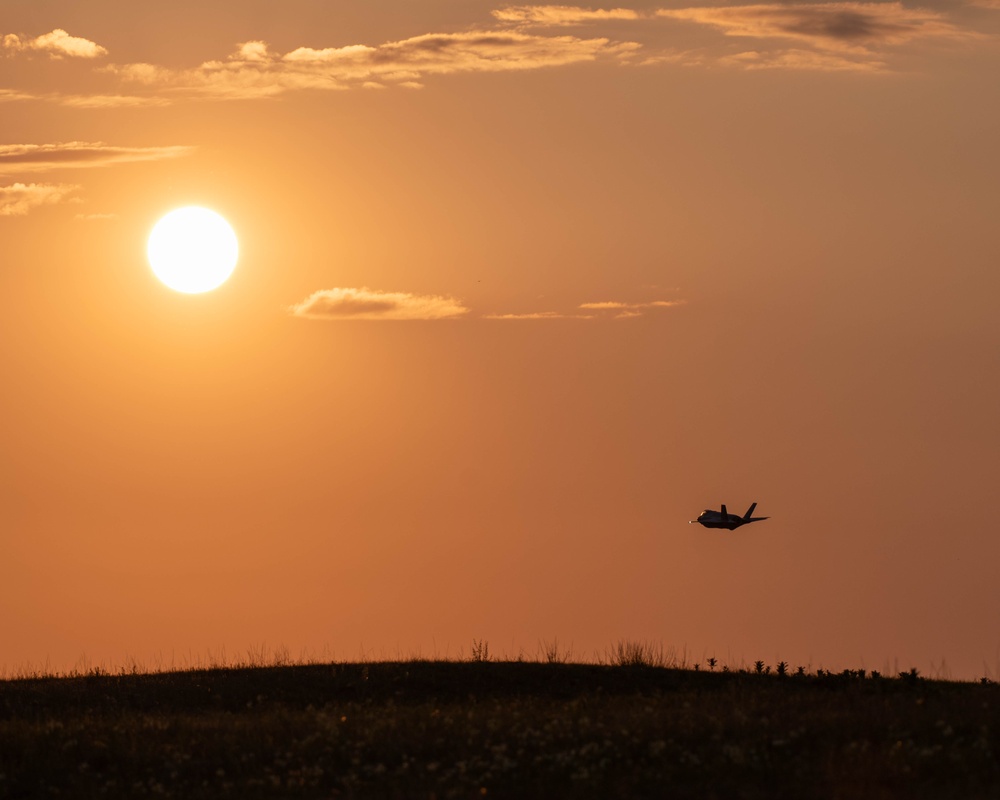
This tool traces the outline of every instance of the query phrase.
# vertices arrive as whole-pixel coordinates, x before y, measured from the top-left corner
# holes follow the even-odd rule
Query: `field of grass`
[[[0,797],[353,798],[957,798],[1000,797],[1000,685],[923,680],[914,673],[887,679],[859,673],[782,675],[773,669],[738,671],[674,669],[616,659],[606,665],[490,661],[480,646],[478,662],[421,661],[317,664],[118,675],[96,672],[68,677],[35,677],[0,681]]]

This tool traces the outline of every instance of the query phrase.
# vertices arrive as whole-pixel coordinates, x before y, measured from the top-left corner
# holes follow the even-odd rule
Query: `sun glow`
[[[150,234],[147,244],[147,255],[151,268],[159,280],[170,288],[183,293],[202,293],[216,288],[227,280],[236,266],[238,255],[238,242],[234,231],[222,216],[206,208],[191,206],[171,211],[158,221]]]

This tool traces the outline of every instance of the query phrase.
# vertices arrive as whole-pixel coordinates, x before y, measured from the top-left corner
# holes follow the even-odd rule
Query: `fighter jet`
[[[707,509],[695,520],[690,521],[690,524],[699,523],[707,528],[722,528],[733,530],[742,525],[768,519],[768,517],[751,517],[758,503],[754,502],[743,517],[728,513],[725,505],[721,505],[721,511]]]

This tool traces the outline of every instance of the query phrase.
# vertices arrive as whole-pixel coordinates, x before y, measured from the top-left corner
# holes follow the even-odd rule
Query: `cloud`
[[[0,103],[5,102],[35,99],[34,95],[11,89],[0,89]]]
[[[809,70],[831,72],[882,72],[888,67],[886,61],[870,57],[859,60],[835,53],[798,49],[789,49],[769,52],[747,51],[718,59],[718,63],[725,66],[736,66],[749,71],[772,69]]]
[[[194,69],[174,70],[145,63],[106,66],[104,70],[128,83],[166,92],[161,98],[171,102],[175,99],[194,98],[237,99],[262,99],[276,96],[290,91],[310,89],[343,89],[348,88],[325,76],[302,71],[285,70],[279,62],[256,60],[244,61],[234,58],[228,61],[210,61]]]
[[[408,320],[434,320],[460,317],[470,311],[458,300],[452,297],[379,291],[363,288],[335,288],[317,291],[301,302],[290,307],[289,311],[293,316],[316,319]]]
[[[114,94],[96,94],[92,95],[49,93],[34,94],[10,89],[0,89],[0,103],[19,101],[44,101],[74,108],[96,109],[130,107],[148,107],[165,106],[170,104],[170,99],[163,97]]]
[[[106,108],[166,106],[170,104],[169,99],[160,97],[111,94],[103,95],[52,95],[45,98],[65,106],[77,108]]]
[[[236,53],[231,57],[235,60],[247,62],[266,62],[272,59],[266,42],[259,40],[255,40],[242,43],[238,46]]]
[[[269,99],[291,92],[399,87],[421,89],[432,76],[523,71],[597,62],[646,66],[673,65],[688,67],[721,64],[750,70],[781,69],[872,72],[887,69],[882,48],[928,38],[975,39],[983,36],[950,23],[942,11],[904,6],[902,2],[798,2],[668,8],[589,8],[572,5],[509,5],[492,11],[492,24],[452,33],[429,33],[375,45],[353,44],[325,47],[295,47],[282,54],[260,38],[240,42],[229,56],[181,70],[148,63],[106,64],[95,71],[117,79],[121,85],[97,94],[30,94],[13,89],[0,89],[0,101],[40,99],[75,108],[105,108],[169,104],[181,99]],[[542,35],[538,29],[583,25],[612,27],[621,22],[641,23],[643,32],[658,25],[676,30],[675,21],[693,22],[719,31],[726,36],[761,40],[743,53],[734,46],[685,50],[665,46],[654,48],[601,36]],[[36,50],[58,57],[96,58],[108,52],[98,44],[58,29],[34,39],[9,33],[1,41],[7,53]],[[968,0],[973,4],[997,8],[1000,0]],[[670,31],[657,34],[666,40]]]
[[[600,301],[583,303],[577,306],[580,311],[592,313],[567,313],[555,311],[550,311],[523,313],[509,313],[484,315],[484,319],[501,320],[531,320],[542,319],[546,320],[567,319],[585,320],[612,317],[616,319],[633,318],[643,316],[648,310],[669,308],[685,304],[685,300],[657,300],[640,303],[629,303],[617,301]]]
[[[339,288],[317,291],[301,302],[288,308],[293,316],[312,319],[419,320],[457,318],[469,314],[469,309],[460,301],[452,297],[380,291],[364,288]],[[641,316],[651,310],[669,308],[685,304],[684,300],[655,300],[646,302],[634,303],[615,301],[588,302],[579,305],[576,310],[565,312],[553,310],[521,313],[493,313],[481,315],[481,319],[498,320],[561,320],[566,319],[583,320],[603,318],[628,318]]]
[[[544,311],[542,312],[491,314],[484,315],[483,318],[493,320],[543,320],[566,319],[591,319],[594,315],[569,314],[553,311]]]
[[[441,74],[530,70],[593,61],[601,57],[618,57],[631,52],[640,46],[634,43],[614,43],[605,38],[583,39],[571,36],[546,37],[511,31],[471,31],[451,34],[429,34],[384,44],[376,48],[357,46],[316,51],[301,48],[284,56],[283,61],[300,65],[304,62],[333,68],[333,73],[338,79],[348,81],[399,76],[407,81],[426,75]]]
[[[117,219],[118,215],[114,213],[91,213],[89,214],[79,214],[75,215],[75,220],[87,221],[106,220]]]
[[[491,12],[494,17],[503,22],[552,26],[569,25],[614,20],[635,20],[640,18],[639,12],[631,9],[618,8],[607,10],[595,10],[572,6],[553,5],[541,6],[521,5],[523,6],[511,6]]]
[[[580,304],[579,308],[585,309],[602,310],[641,310],[645,309],[674,307],[686,303],[682,300],[660,300],[642,303],[628,303],[616,301],[611,301],[591,302]]]
[[[16,183],[9,186],[0,186],[0,216],[19,216],[27,214],[33,208],[44,205],[60,203],[66,200],[69,195],[80,186],[65,184],[32,184]]]
[[[703,52],[679,50],[665,50],[646,57],[638,62],[640,66],[651,67],[667,64],[686,67],[701,66],[705,64],[706,58]]]
[[[613,42],[606,38],[582,38],[571,36],[538,36],[519,31],[489,31],[475,30],[457,33],[426,34],[376,46],[354,45],[318,49],[301,46],[282,55],[272,53],[265,41],[242,42],[227,60],[206,62],[194,69],[172,70],[149,64],[108,65],[104,70],[134,84],[166,89],[179,94],[237,99],[271,97],[290,91],[312,89],[333,90],[384,84],[421,88],[423,78],[434,75],[531,70],[608,59],[625,59],[641,46],[631,42]]]
[[[685,300],[656,300],[647,302],[631,303],[616,301],[608,301],[588,302],[579,305],[580,309],[602,312],[615,312],[611,315],[616,319],[627,319],[640,317],[650,310],[670,308],[686,304]]]
[[[922,37],[970,37],[976,34],[964,32],[945,20],[943,14],[934,10],[906,8],[900,2],[878,3],[837,2],[812,4],[802,3],[661,9],[656,12],[658,17],[684,20],[719,28],[726,36],[789,39],[823,49],[866,53],[870,45],[897,45]]]
[[[13,34],[3,36],[2,47],[10,53],[14,53],[26,51],[38,51],[48,53],[51,58],[69,57],[91,59],[107,55],[107,50],[94,42],[83,38],[72,36],[62,29],[55,29],[50,32],[32,39]]]
[[[99,142],[68,142],[66,143],[0,145],[0,173],[23,172],[35,172],[68,167],[96,167],[119,163],[159,160],[180,157],[193,151],[193,147],[181,146],[153,147],[128,147],[114,146]]]

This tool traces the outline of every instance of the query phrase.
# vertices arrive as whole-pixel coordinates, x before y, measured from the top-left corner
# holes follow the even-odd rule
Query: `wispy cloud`
[[[746,51],[717,59],[720,65],[738,67],[748,71],[776,69],[807,71],[838,72],[882,72],[889,66],[885,60],[870,55],[860,59],[833,52],[828,52],[800,49],[787,49],[771,51]]]
[[[5,102],[19,101],[33,99],[36,97],[32,94],[16,90],[8,89],[0,89],[0,103]]]
[[[510,6],[491,12],[494,17],[503,22],[549,26],[576,25],[585,23],[615,20],[635,20],[640,18],[640,12],[632,9],[619,8],[609,9],[588,9],[574,6],[558,5],[532,6],[528,4],[518,6]]]
[[[77,185],[63,184],[35,184],[14,183],[8,186],[0,186],[0,216],[19,216],[24,215],[34,208],[44,205],[54,204],[66,201],[71,193],[78,189]]]
[[[974,35],[948,22],[943,13],[927,9],[908,8],[898,2],[880,3],[837,2],[812,4],[804,3],[661,9],[656,12],[659,17],[689,21],[718,28],[727,36],[789,39],[822,49],[861,52],[866,52],[873,46],[902,44],[918,38],[929,37],[959,38]]]
[[[273,53],[263,40],[240,43],[235,53],[223,61],[209,61],[194,69],[172,70],[149,64],[110,65],[104,69],[130,83],[169,90],[174,93],[231,98],[269,97],[293,90],[317,89],[332,90],[388,84],[418,88],[427,76],[467,73],[535,70],[605,59],[623,59],[640,47],[634,42],[614,42],[606,38],[582,38],[571,36],[539,36],[511,29],[422,35],[377,46],[357,45],[323,48],[299,47],[282,55]]]
[[[94,109],[133,107],[152,107],[169,105],[171,101],[165,97],[150,95],[96,94],[71,94],[55,92],[35,93],[9,89],[0,89],[0,103],[20,101],[42,101],[73,108]]]
[[[446,34],[428,34],[385,44],[375,48],[360,45],[320,50],[300,47],[281,58],[284,63],[297,65],[312,64],[332,68],[339,79],[350,81],[406,74],[417,76],[435,74],[529,70],[595,60],[601,56],[617,56],[638,46],[631,43],[613,43],[605,38],[583,39],[570,36],[546,37],[516,32],[472,31]]]
[[[578,307],[583,310],[597,312],[603,315],[606,314],[616,319],[629,319],[641,317],[649,312],[667,309],[686,304],[686,300],[655,300],[644,302],[601,301],[583,303]]]
[[[621,8],[597,10],[574,6],[528,5],[508,6],[492,13],[499,21],[525,28],[531,26],[562,26],[641,19],[646,27],[656,20],[688,21],[718,29],[726,36],[762,39],[762,44],[751,51],[713,53],[709,47],[695,52],[680,49],[648,50],[643,58],[632,62],[644,66],[673,64],[690,67],[717,64],[751,70],[773,69],[827,71],[879,72],[889,68],[884,48],[922,39],[969,39],[982,38],[977,32],[961,28],[950,22],[943,11],[905,7],[901,2],[820,2],[764,3],[720,6],[694,6],[648,10]],[[1000,8],[1000,0],[971,0],[972,4]],[[784,47],[775,47],[773,42],[787,42]],[[789,48],[789,39],[796,45]]]
[[[679,300],[659,300],[655,301],[639,303],[629,303],[617,301],[610,301],[590,302],[581,304],[579,308],[583,309],[604,310],[639,310],[674,307],[679,305],[683,305],[685,301]]]
[[[592,319],[595,315],[587,314],[570,314],[553,311],[544,311],[542,312],[514,313],[498,313],[483,315],[483,319],[498,320],[550,320],[573,319]]]
[[[683,300],[657,300],[645,302],[633,303],[617,301],[598,301],[582,303],[572,312],[549,311],[522,313],[496,313],[483,316],[487,319],[500,320],[534,320],[539,319],[548,320],[567,319],[584,320],[604,318],[626,319],[639,317],[653,310],[672,308],[687,303]]]
[[[2,48],[9,54],[34,51],[47,53],[51,58],[60,58],[67,57],[91,59],[107,55],[108,50],[94,42],[84,38],[72,36],[63,29],[55,29],[48,33],[32,38],[16,34],[7,34],[2,37]]]
[[[290,307],[289,311],[293,316],[316,319],[403,320],[434,320],[461,317],[470,311],[459,300],[446,296],[412,294],[400,292],[387,292],[363,288],[335,288],[317,291],[301,302]]]
[[[462,301],[450,296],[381,291],[367,288],[352,288],[340,287],[315,292],[301,302],[289,307],[289,312],[296,317],[318,319],[420,320],[466,318],[470,311]],[[638,317],[650,312],[666,309],[685,304],[685,300],[653,300],[644,302],[600,301],[582,303],[572,310],[562,311],[553,310],[481,314],[478,318],[493,320],[583,320]]]
[[[42,98],[66,106],[76,108],[96,109],[138,107],[165,106],[170,104],[170,100],[163,97],[113,94],[79,95],[53,94]]]
[[[920,40],[969,40],[985,37],[953,23],[943,10],[907,7],[901,2],[799,2],[665,8],[590,8],[573,5],[510,5],[494,10],[489,24],[457,32],[429,33],[374,45],[354,43],[323,47],[301,46],[279,53],[261,38],[241,42],[229,56],[184,69],[147,63],[105,64],[96,71],[117,83],[93,94],[58,93],[38,94],[11,88],[0,89],[0,102],[32,99],[91,109],[167,104],[183,99],[266,99],[292,92],[402,87],[420,89],[434,76],[540,70],[596,62],[649,67],[726,65],[751,70],[767,69],[877,72],[888,69],[890,48]],[[8,55],[36,50],[55,57],[96,58],[108,52],[100,45],[58,29],[35,39],[11,33],[1,38],[3,49]],[[682,24],[692,23],[719,31],[725,37],[757,40],[746,52],[739,52],[732,42],[700,43],[693,51]],[[602,35],[561,35],[557,29],[585,25],[588,32],[600,30]],[[622,22],[638,39],[646,35],[659,44],[621,40]],[[1000,0],[966,0],[976,5],[1000,8]]]
[[[150,147],[126,147],[110,145],[102,142],[68,142],[62,143],[0,145],[0,173],[45,171],[57,168],[98,167],[121,163],[159,160],[180,157],[193,152],[193,148],[185,146]]]
[[[626,59],[640,47],[636,42],[616,42],[604,37],[544,36],[508,27],[490,28],[447,33],[430,33],[376,45],[354,44],[322,48],[298,47],[284,53],[273,52],[263,39],[240,43],[228,58],[208,61],[194,68],[176,69],[148,63],[109,64],[98,70],[133,86],[143,87],[157,94],[144,96],[144,92],[106,92],[94,95],[58,94],[39,95],[10,89],[0,90],[0,100],[46,100],[73,107],[94,108],[163,104],[182,98],[252,99],[274,97],[291,91],[375,88],[390,85],[420,89],[428,76],[484,72],[527,71],[606,59]],[[58,29],[36,38],[9,33],[0,40],[7,54],[41,50],[54,57],[94,58],[108,54],[106,48]],[[573,16],[598,20],[634,15],[626,10],[589,12],[569,7],[549,7],[549,12],[525,6],[516,13],[539,20],[546,14],[560,17],[560,24],[569,24]]]

